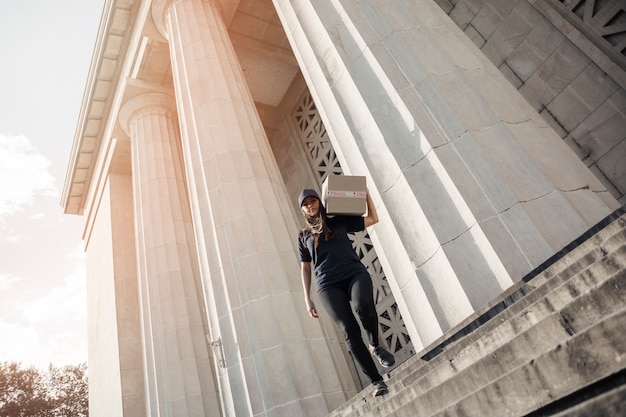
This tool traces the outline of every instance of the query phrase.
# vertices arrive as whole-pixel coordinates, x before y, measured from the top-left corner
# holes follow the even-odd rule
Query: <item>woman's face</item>
[[[313,217],[317,216],[319,212],[320,206],[320,200],[313,196],[308,196],[303,200],[301,208],[302,212],[307,215]]]

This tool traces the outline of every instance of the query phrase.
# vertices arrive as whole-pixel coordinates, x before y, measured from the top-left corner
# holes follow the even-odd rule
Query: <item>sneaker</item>
[[[385,382],[381,380],[382,381],[376,381],[372,384],[374,388],[373,392],[373,396],[375,397],[384,395],[388,393],[388,388]]]
[[[386,368],[391,366],[395,364],[395,358],[390,352],[380,345],[374,347],[370,347],[370,352],[374,355],[381,365]]]

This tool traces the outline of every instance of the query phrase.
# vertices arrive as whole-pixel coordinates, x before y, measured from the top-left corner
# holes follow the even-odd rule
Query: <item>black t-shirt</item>
[[[319,236],[317,248],[315,247],[313,235],[305,229],[300,231],[298,240],[299,256],[301,262],[312,262],[314,266],[314,272],[318,291],[349,278],[360,272],[367,273],[367,269],[363,264],[353,248],[350,240],[346,234],[359,231],[365,230],[364,218],[357,216],[338,216],[327,218],[327,224],[334,232],[334,236],[327,241],[323,233]]]

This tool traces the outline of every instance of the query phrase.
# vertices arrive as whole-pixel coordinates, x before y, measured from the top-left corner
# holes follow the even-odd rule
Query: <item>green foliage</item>
[[[42,370],[32,367],[25,368],[19,363],[5,362],[0,364],[0,417],[88,417],[88,392],[86,364],[57,367],[50,365],[47,370]]]

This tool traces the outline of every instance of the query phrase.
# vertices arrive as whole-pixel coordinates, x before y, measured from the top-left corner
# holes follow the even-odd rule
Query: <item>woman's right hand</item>
[[[308,314],[312,318],[317,318],[319,317],[314,304],[311,299],[310,293],[311,283],[311,263],[307,262],[301,261],[301,276],[304,294],[304,299]]]
[[[306,305],[308,313],[311,318],[318,318],[319,316],[316,310],[314,303],[310,300],[305,300]]]

